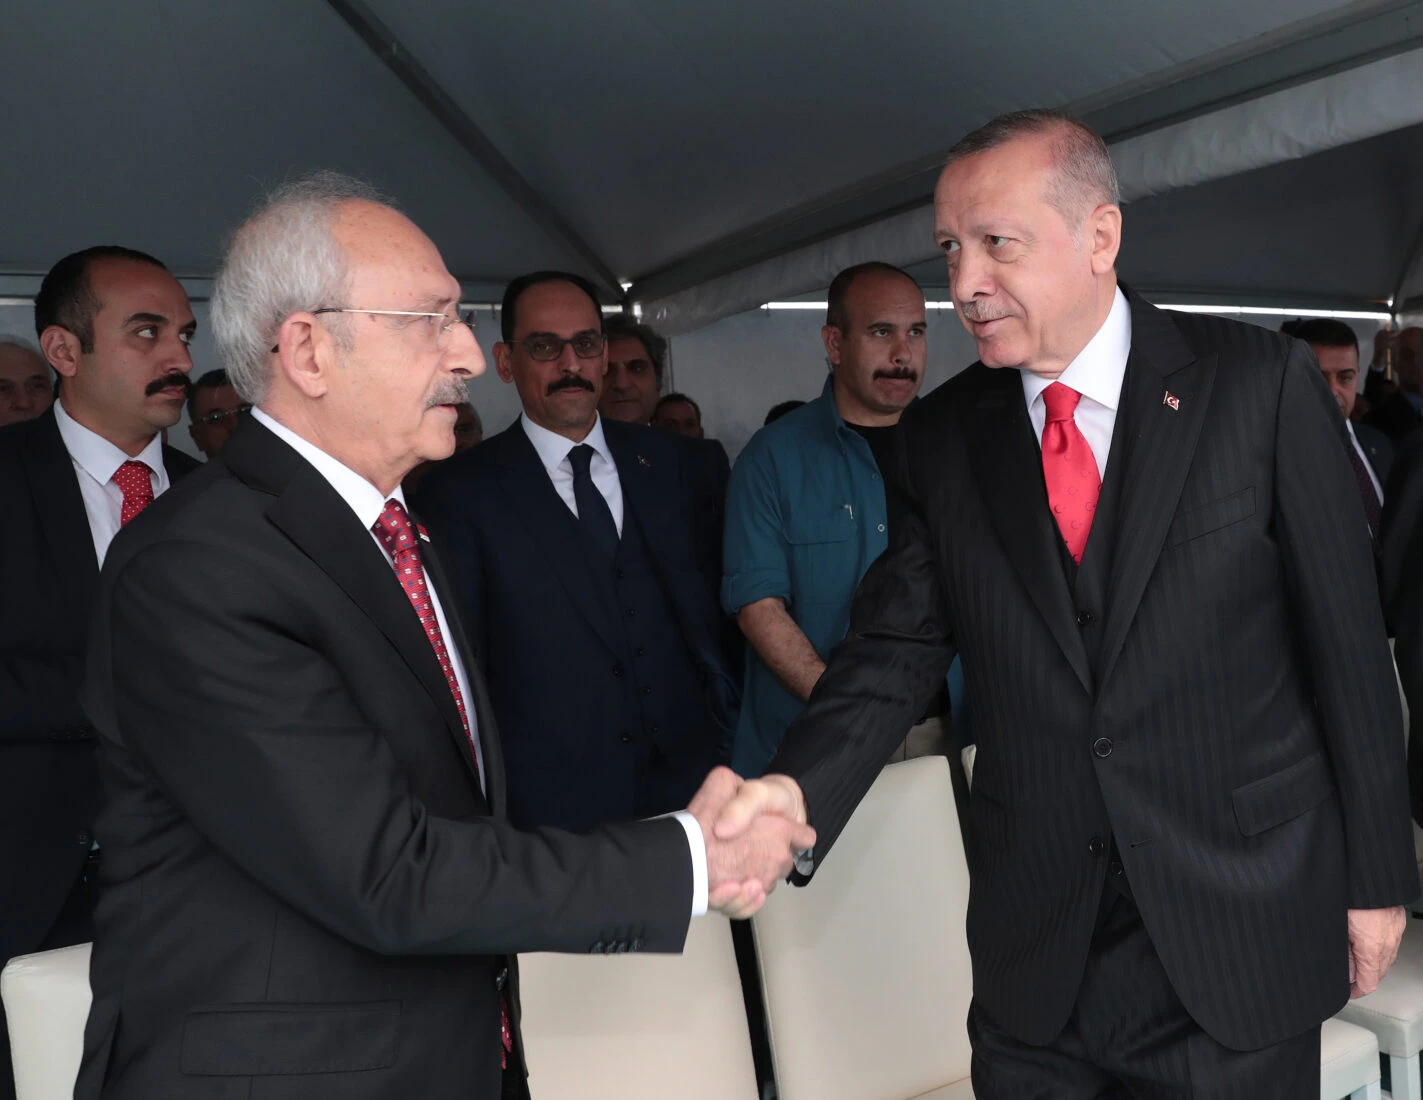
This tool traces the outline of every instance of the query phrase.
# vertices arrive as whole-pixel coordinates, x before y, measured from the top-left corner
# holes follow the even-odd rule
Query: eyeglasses
[[[459,325],[465,325],[472,333],[476,324],[476,318],[473,310],[455,310],[452,314],[448,312],[440,313],[432,312],[385,310],[333,307],[324,307],[311,311],[313,315],[333,313],[344,313],[386,316],[417,317],[428,319],[427,331],[433,333],[436,344],[443,344],[451,332]],[[273,345],[272,353],[277,353],[280,345]]]
[[[215,411],[196,418],[196,424],[218,424],[230,418],[234,420],[242,414],[251,411],[252,405],[244,404],[233,410],[225,411]]]
[[[584,330],[567,339],[563,339],[551,334],[535,334],[518,342],[532,359],[542,362],[551,362],[559,359],[565,346],[571,346],[576,357],[583,359],[595,359],[602,353],[606,340],[603,334],[594,330]]]

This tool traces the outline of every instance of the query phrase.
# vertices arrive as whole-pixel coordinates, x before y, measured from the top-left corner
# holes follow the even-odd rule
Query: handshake
[[[746,919],[760,909],[777,882],[790,874],[796,852],[810,849],[815,843],[815,831],[808,826],[803,796],[795,781],[784,775],[769,775],[757,780],[743,780],[727,767],[717,767],[709,775],[687,809],[699,823],[706,844],[709,906],[734,919]]]

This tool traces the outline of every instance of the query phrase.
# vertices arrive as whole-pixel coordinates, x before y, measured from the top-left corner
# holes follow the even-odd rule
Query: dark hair
[[[605,336],[610,340],[617,338],[633,338],[641,342],[653,366],[659,387],[663,378],[669,345],[669,341],[647,325],[626,313],[608,314],[604,319],[603,328]]]
[[[1353,348],[1358,355],[1358,339],[1353,329],[1342,321],[1335,318],[1306,318],[1285,322],[1281,327],[1280,332],[1311,345],[1327,347]]]
[[[77,336],[82,352],[92,353],[94,340],[93,320],[101,305],[93,289],[89,275],[93,262],[106,259],[119,259],[149,264],[167,272],[166,264],[145,253],[116,245],[100,245],[70,254],[58,261],[45,276],[34,302],[36,334],[42,336],[46,328],[57,325]]]
[[[195,408],[198,391],[210,388],[214,389],[231,385],[227,372],[223,369],[214,369],[208,371],[190,384],[187,402],[187,409],[190,420],[194,420],[196,416]]]
[[[700,425],[702,418],[702,413],[699,404],[686,394],[674,392],[665,395],[659,399],[654,409],[653,418],[666,405],[673,403],[685,403],[693,407]]]
[[[596,289],[591,282],[577,274],[553,270],[542,270],[515,278],[506,287],[500,309],[501,337],[504,343],[512,343],[516,329],[516,311],[519,298],[528,290],[539,285],[555,282],[568,283],[585,293],[593,304],[595,312],[601,317],[601,306]]]
[[[1101,137],[1075,114],[1059,109],[1039,108],[1001,114],[959,140],[948,152],[946,164],[993,149],[1021,136],[1057,131],[1052,150],[1055,172],[1046,199],[1072,227],[1079,228],[1086,213],[1102,203],[1120,204],[1120,188],[1107,146]]]
[[[854,282],[862,276],[874,273],[892,274],[902,277],[917,286],[917,282],[903,269],[882,261],[870,261],[847,268],[838,273],[831,282],[828,293],[826,324],[846,332],[848,328],[848,318],[845,306],[845,300]]]
[[[769,425],[806,404],[805,401],[792,399],[782,402],[772,407],[768,412],[764,421],[763,426]]]

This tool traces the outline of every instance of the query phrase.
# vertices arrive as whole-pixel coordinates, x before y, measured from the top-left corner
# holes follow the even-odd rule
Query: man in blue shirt
[[[862,575],[888,545],[888,517],[883,475],[892,459],[894,427],[922,384],[926,358],[926,319],[923,292],[906,272],[885,263],[867,263],[844,270],[832,281],[823,338],[831,373],[821,396],[757,432],[735,464],[728,492],[722,601],[749,641],[743,702],[731,765],[742,776],[760,776],[824,669],[826,656],[848,629],[851,600]]]

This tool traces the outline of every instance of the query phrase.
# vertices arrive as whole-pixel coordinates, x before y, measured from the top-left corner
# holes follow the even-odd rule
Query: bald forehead
[[[342,204],[336,216],[332,231],[349,261],[353,292],[357,294],[367,285],[379,285],[383,290],[395,288],[391,285],[399,282],[403,296],[400,308],[440,310],[459,299],[460,285],[449,273],[438,250],[428,236],[406,216],[388,207],[363,200],[352,200]]]
[[[19,345],[0,343],[0,370],[7,378],[18,379],[38,374],[48,375],[48,368],[46,362],[38,353]]]

